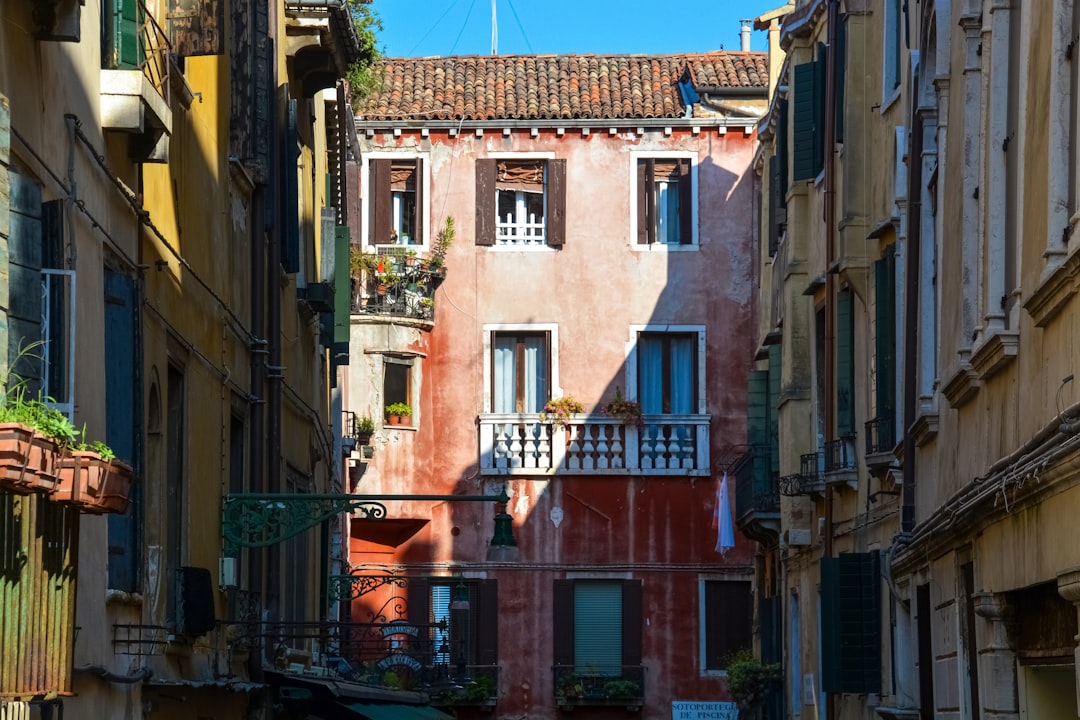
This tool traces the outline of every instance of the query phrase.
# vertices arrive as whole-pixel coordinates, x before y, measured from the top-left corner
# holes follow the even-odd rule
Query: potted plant
[[[371,436],[375,433],[375,424],[371,414],[366,414],[355,421],[355,435],[357,440],[360,445],[365,445],[369,444]]]
[[[540,414],[541,422],[559,425],[565,430],[569,429],[571,415],[584,412],[584,405],[569,395],[560,397],[550,399],[545,405]]]
[[[604,684],[604,696],[609,699],[633,701],[641,698],[641,688],[636,682],[621,678],[608,681]]]
[[[619,419],[625,424],[629,425],[633,424],[639,427],[643,424],[642,415],[642,411],[639,403],[624,398],[621,392],[621,388],[616,387],[615,398],[600,408],[606,414]]]
[[[445,276],[445,260],[447,252],[452,245],[456,235],[455,222],[453,216],[447,216],[443,228],[440,229],[436,235],[431,258],[429,260],[429,266],[431,271],[441,276]]]
[[[778,686],[782,680],[782,669],[780,664],[763,664],[747,647],[734,653],[728,661],[726,667],[727,676],[726,681],[728,689],[741,711],[750,712],[764,705],[770,691]]]
[[[385,411],[389,425],[399,425],[403,424],[402,419],[411,416],[411,408],[408,404],[400,402],[396,402],[386,406]]]

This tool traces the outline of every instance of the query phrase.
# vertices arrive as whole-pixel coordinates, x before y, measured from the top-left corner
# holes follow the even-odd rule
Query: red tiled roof
[[[767,56],[760,52],[721,52],[671,55],[552,55],[530,56],[461,56],[418,58],[385,58],[385,80],[382,89],[364,102],[359,114],[365,119],[403,120],[610,119],[680,118],[686,112],[677,86],[680,75],[689,65],[696,87],[766,88],[768,75]]]

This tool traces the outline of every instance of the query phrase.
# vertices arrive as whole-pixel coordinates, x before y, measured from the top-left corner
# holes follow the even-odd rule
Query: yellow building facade
[[[291,711],[275,709],[276,685],[263,669],[305,672],[326,653],[326,623],[336,611],[325,590],[335,548],[342,547],[336,515],[323,507],[313,520],[300,521],[288,512],[258,522],[281,533],[265,536],[235,518],[291,504],[250,501],[251,493],[329,495],[341,492],[342,425],[338,377],[348,349],[334,341],[335,259],[348,242],[346,165],[355,144],[342,77],[360,50],[348,10],[342,3],[124,2],[7,2],[0,11],[0,229],[3,324],[0,359],[9,390],[24,378],[89,439],[104,439],[135,472],[123,511],[104,514],[53,492],[0,489],[3,625],[0,718],[50,718],[60,704],[79,717],[284,717]]]

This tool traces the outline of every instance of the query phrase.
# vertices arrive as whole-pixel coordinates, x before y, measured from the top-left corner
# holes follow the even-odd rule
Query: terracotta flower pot
[[[390,424],[395,426],[401,424],[401,416],[397,415],[388,415],[387,417],[389,426]]]
[[[97,512],[122,514],[127,511],[130,500],[131,489],[134,477],[134,470],[130,465],[114,459],[106,464],[101,488],[96,501]]]
[[[107,463],[96,453],[88,451],[71,451],[61,458],[58,476],[59,481],[54,498],[57,502],[70,505],[84,511],[97,512],[96,508],[104,480]]]

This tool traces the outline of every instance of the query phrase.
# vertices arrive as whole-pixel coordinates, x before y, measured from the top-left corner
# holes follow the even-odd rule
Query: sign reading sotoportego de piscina
[[[735,702],[710,702],[675,700],[672,704],[672,720],[738,720],[738,708]]]

